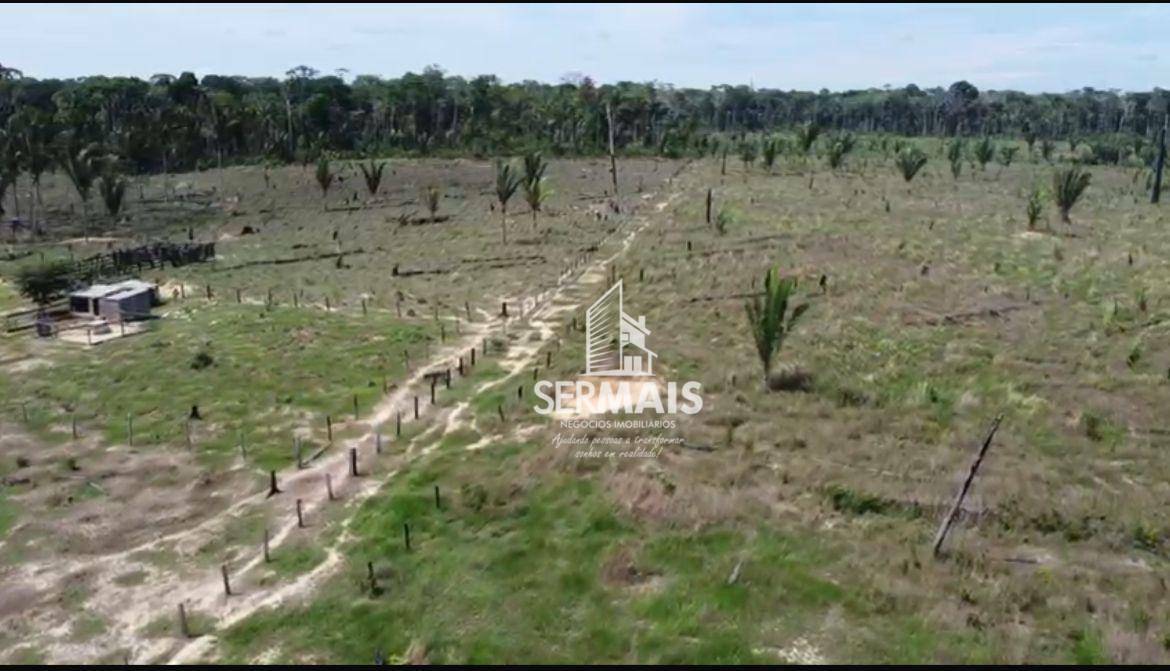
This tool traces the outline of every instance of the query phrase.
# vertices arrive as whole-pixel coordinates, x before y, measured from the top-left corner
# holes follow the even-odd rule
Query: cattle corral
[[[536,219],[513,201],[504,244],[490,162],[461,159],[392,160],[380,192],[370,197],[352,163],[339,164],[340,182],[323,198],[310,168],[241,166],[177,176],[141,178],[143,198],[101,234],[126,247],[162,240],[216,244],[213,262],[142,269],[164,303],[140,336],[85,350],[20,332],[0,339],[0,534],[0,635],[7,661],[315,661],[367,663],[380,654],[416,661],[780,662],[798,660],[921,662],[1067,661],[1098,653],[1123,661],[1166,662],[1166,459],[1159,412],[1167,398],[1165,221],[1123,168],[1099,167],[1072,223],[1025,231],[1025,188],[1053,170],[1041,160],[976,170],[956,180],[934,161],[910,184],[875,150],[834,171],[809,158],[790,158],[771,170],[708,159],[619,159],[620,194],[612,193],[607,159],[553,160],[548,175],[555,192]],[[620,276],[630,315],[646,315],[657,373],[702,382],[705,410],[663,433],[683,439],[651,460],[588,460],[552,445],[558,425],[530,411],[533,379],[569,379],[583,371],[585,309]],[[789,389],[764,390],[742,306],[772,265],[798,280],[798,294],[812,306],[779,355]],[[931,538],[987,426],[1001,412],[1005,418],[942,560],[931,558]],[[71,219],[57,232],[47,220],[49,240],[23,242],[52,258],[81,254],[52,240],[87,228]],[[69,193],[57,175],[44,178],[50,212],[68,212]],[[419,190],[442,185],[438,217],[422,217]],[[705,217],[707,190],[727,218],[716,228]],[[0,307],[22,307],[6,283],[0,283]],[[185,183],[183,200],[164,193],[165,184]],[[3,277],[23,261],[0,262]]]

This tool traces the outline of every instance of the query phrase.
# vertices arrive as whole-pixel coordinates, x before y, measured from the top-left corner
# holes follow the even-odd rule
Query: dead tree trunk
[[[611,172],[612,184],[616,209],[620,212],[621,208],[616,165],[613,116],[611,106],[608,102],[606,105],[606,111],[608,130],[608,147],[611,166]]]
[[[1152,186],[1151,197],[1151,204],[1159,204],[1166,151],[1166,141],[1167,119],[1169,114],[1164,117],[1164,122],[1159,137],[1159,146],[1155,169],[1154,182]]]
[[[968,473],[948,513],[942,522],[936,534],[933,545],[933,554],[937,557],[940,553],[949,531],[960,512],[962,504],[971,487],[979,469],[1003,418],[1002,414],[995,418],[984,441],[975,459],[972,463]]]

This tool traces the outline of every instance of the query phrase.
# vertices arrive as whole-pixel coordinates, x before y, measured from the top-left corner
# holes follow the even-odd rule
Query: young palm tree
[[[525,173],[522,183],[525,194],[525,199],[531,209],[533,226],[534,231],[537,225],[537,218],[543,202],[551,194],[546,187],[544,175],[548,165],[539,151],[525,155],[523,160]]]
[[[1091,174],[1076,165],[1071,167],[1055,170],[1053,177],[1053,191],[1054,199],[1059,211],[1062,223],[1070,224],[1069,212],[1083,194],[1091,180]]]
[[[754,297],[745,303],[745,308],[749,326],[763,369],[764,388],[767,389],[774,356],[778,351],[798,320],[810,306],[806,303],[799,304],[789,311],[789,302],[796,285],[795,279],[789,278],[780,279],[777,269],[768,270],[764,278],[764,295]]]
[[[764,165],[769,174],[772,172],[776,158],[780,149],[780,141],[776,138],[768,138],[763,142],[762,156]]]
[[[851,152],[855,145],[855,137],[850,133],[845,134],[831,139],[829,146],[827,158],[830,169],[836,169],[843,165],[846,155]]]
[[[946,152],[948,160],[950,164],[953,178],[957,180],[961,172],[964,144],[962,138],[954,138],[947,146]]]
[[[816,124],[810,122],[796,129],[796,141],[801,153],[807,155],[820,134],[821,130]]]
[[[753,141],[744,141],[740,147],[740,157],[744,164],[744,169],[745,173],[749,171],[751,166],[756,161],[758,150],[757,144]]]
[[[1026,214],[1029,230],[1034,230],[1043,213],[1043,193],[1038,187],[1030,193],[1026,209]]]
[[[430,221],[435,221],[441,200],[442,194],[442,188],[438,185],[433,183],[424,187],[421,191],[420,197],[428,211],[430,216]]]
[[[329,159],[322,155],[317,161],[315,175],[316,180],[322,192],[323,206],[325,205],[324,200],[337,175],[332,172]]]
[[[533,226],[533,230],[536,230],[537,224],[537,216],[541,209],[543,202],[552,194],[547,188],[547,179],[542,177],[533,181],[525,180],[523,184],[525,193],[525,199],[531,210]]]
[[[126,179],[112,169],[107,169],[97,180],[98,189],[107,211],[111,218],[116,218],[120,211],[122,206],[127,185]]]
[[[507,245],[507,204],[520,185],[521,178],[512,165],[497,158],[495,162],[496,178],[496,195],[501,207],[502,227],[502,243]]]
[[[1055,148],[1055,144],[1048,138],[1043,138],[1040,143],[1040,152],[1043,159],[1047,162],[1051,162],[1052,154]]]
[[[895,164],[906,182],[909,183],[924,166],[928,160],[927,154],[916,146],[908,146],[902,148],[897,154],[895,158]]]
[[[366,164],[358,164],[361,171],[369,193],[372,196],[376,195],[381,182],[386,164],[383,162],[376,162],[371,160]]]
[[[981,170],[985,170],[986,164],[990,162],[995,156],[996,146],[989,137],[985,137],[975,144],[973,151],[973,155],[980,166]]]
[[[999,148],[998,161],[1002,166],[1007,167],[1011,165],[1018,151],[1018,146],[1012,145],[1004,145]]]

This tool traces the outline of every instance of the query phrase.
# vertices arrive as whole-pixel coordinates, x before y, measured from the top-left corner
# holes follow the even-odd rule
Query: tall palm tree
[[[73,136],[66,138],[65,147],[57,160],[74,187],[82,203],[83,217],[88,220],[88,206],[91,190],[97,175],[101,151],[100,147],[96,144],[81,148],[77,147]]]
[[[322,192],[323,207],[327,207],[325,200],[328,192],[336,177],[336,173],[332,172],[329,159],[325,156],[321,156],[316,162],[315,178]]]
[[[525,194],[525,199],[531,209],[533,226],[534,231],[537,225],[537,218],[543,202],[551,194],[546,187],[546,181],[544,175],[548,165],[539,151],[525,155],[524,160],[525,174],[522,183]]]
[[[497,158],[495,162],[496,182],[496,194],[501,210],[502,232],[502,243],[507,245],[507,204],[520,185],[521,177],[510,163],[505,162]]]
[[[3,203],[3,198],[8,188],[13,187],[13,198],[14,214],[19,218],[19,200],[15,186],[17,182],[23,161],[23,154],[17,137],[6,128],[0,127],[0,214],[4,214]]]
[[[127,184],[125,178],[111,167],[105,170],[97,180],[98,189],[108,214],[115,220],[122,207]]]

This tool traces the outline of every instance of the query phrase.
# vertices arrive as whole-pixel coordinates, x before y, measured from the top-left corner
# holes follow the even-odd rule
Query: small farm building
[[[129,321],[148,317],[152,308],[157,302],[157,285],[139,280],[128,280],[114,284],[96,284],[81,290],[73,292],[69,295],[70,311],[76,316],[99,316],[111,321]]]

